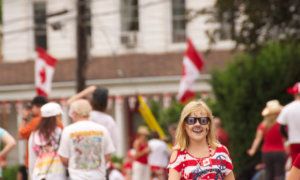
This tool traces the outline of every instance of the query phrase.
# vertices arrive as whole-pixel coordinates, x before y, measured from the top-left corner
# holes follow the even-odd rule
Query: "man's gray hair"
[[[90,115],[90,111],[91,113],[92,108],[90,104],[87,100],[83,99],[79,99],[79,100],[74,101],[71,106],[72,111],[76,113],[79,117],[89,117]]]

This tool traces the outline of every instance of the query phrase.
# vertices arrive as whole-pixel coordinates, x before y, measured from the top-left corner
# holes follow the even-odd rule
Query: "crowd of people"
[[[296,173],[300,166],[300,156],[296,162],[296,160],[299,155],[300,151],[300,83],[296,83],[294,87],[287,89],[288,93],[294,96],[294,99],[295,100],[283,107],[278,100],[271,100],[266,103],[266,107],[262,110],[261,114],[263,117],[263,121],[259,125],[257,129],[256,135],[251,147],[247,152],[252,157],[255,153],[263,139],[263,144],[261,149],[262,155],[262,166],[265,168],[261,168],[251,180],[283,180],[287,178],[289,180],[296,180],[300,179],[300,174],[296,177]],[[292,165],[296,166],[293,167],[290,176],[289,173]]]
[[[111,162],[111,156],[118,144],[118,133],[116,124],[113,118],[105,113],[108,101],[108,90],[100,87],[91,86],[68,99],[69,111],[68,115],[72,118],[73,123],[64,128],[60,117],[64,113],[60,105],[54,102],[48,102],[47,98],[40,96],[35,97],[23,111],[23,118],[18,130],[18,140],[28,140],[24,166],[20,167],[17,179],[24,180],[28,177],[32,180],[45,180],[49,179],[64,180],[102,180],[177,180],[190,179],[201,180],[205,179],[226,180],[234,180],[233,165],[229,152],[230,139],[228,134],[222,127],[221,119],[213,116],[211,111],[204,101],[200,100],[189,102],[182,111],[178,124],[171,124],[168,129],[172,140],[172,149],[168,146],[166,138],[162,139],[156,131],[150,132],[147,126],[138,126],[137,134],[132,146],[121,164]],[[251,180],[300,180],[300,82],[287,91],[294,96],[295,100],[289,104],[283,107],[278,100],[269,100],[261,113],[263,120],[258,126],[255,138],[251,147],[247,152],[250,156],[254,156],[262,141],[262,162],[258,171]],[[14,138],[4,129],[0,128],[0,138],[4,146],[0,154],[0,158],[4,157],[16,144]],[[89,101],[88,96],[92,96]]]

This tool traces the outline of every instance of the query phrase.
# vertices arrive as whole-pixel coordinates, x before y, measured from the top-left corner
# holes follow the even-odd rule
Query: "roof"
[[[151,54],[134,54],[111,57],[96,57],[88,62],[87,75],[87,80],[110,79],[134,77],[172,76],[177,75],[181,75],[183,58],[184,52],[179,52],[177,53]],[[24,84],[34,84],[34,60],[30,60],[25,62],[11,63],[0,63],[0,86]],[[214,51],[204,57],[205,61],[205,66],[201,73],[204,74],[209,74],[212,67],[223,69],[227,61],[233,58],[233,53],[230,51]],[[53,81],[58,82],[73,81],[75,78],[76,63],[75,59],[70,59],[68,60],[60,60],[57,62]]]

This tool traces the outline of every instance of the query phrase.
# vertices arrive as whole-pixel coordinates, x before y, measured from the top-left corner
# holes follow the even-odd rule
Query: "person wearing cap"
[[[274,178],[278,180],[284,180],[285,176],[285,169],[286,155],[284,146],[283,137],[279,130],[280,124],[275,121],[282,108],[278,100],[272,100],[267,102],[266,106],[261,113],[263,117],[263,121],[259,125],[257,129],[256,136],[252,144],[251,148],[247,152],[250,156],[254,155],[263,138],[264,142],[261,150],[262,154],[262,159],[265,165],[266,175],[266,180],[274,180]]]
[[[90,115],[89,120],[99,124],[102,125],[107,128],[108,132],[109,132],[115,146],[116,147],[118,143],[118,135],[117,126],[115,120],[109,115],[105,113],[107,108],[108,98],[108,91],[107,89],[102,87],[90,86],[77,94],[68,99],[67,103],[70,108],[73,101],[84,98],[91,94],[92,94],[92,98],[90,102],[91,105],[93,109]]]
[[[44,104],[48,103],[48,100],[43,96],[36,96],[31,102],[31,104],[25,108],[24,107],[22,121],[19,127],[18,132],[18,139],[21,140],[28,140],[32,132],[37,129],[38,126],[42,118],[41,115],[41,108]],[[25,159],[25,167],[28,168],[28,146],[27,144]],[[62,130],[63,129],[63,125],[61,121],[59,119],[58,124],[58,128],[59,126]],[[30,121],[29,118],[30,114],[33,118]]]
[[[166,142],[163,141],[159,139],[159,135],[157,131],[153,131],[152,134],[152,138],[148,143],[150,150],[151,148],[151,152],[148,156],[148,163],[150,167],[151,171],[151,174],[155,173],[158,177],[159,180],[166,180],[167,178],[167,170],[168,162],[171,152]]]
[[[88,100],[80,99],[73,102],[71,106],[72,110],[72,118],[74,123],[66,127],[63,131],[61,137],[60,145],[58,151],[58,153],[64,165],[68,167],[68,171],[72,180],[106,180],[106,170],[105,165],[110,159],[111,155],[115,150],[113,143],[107,129],[103,126],[89,120],[90,113],[92,108]]]
[[[290,144],[290,154],[292,158],[292,163],[294,162],[297,156],[300,152],[300,82],[298,82],[292,88],[288,88],[287,91],[288,93],[293,95],[295,100],[285,106],[282,110],[277,119],[277,123],[281,124],[280,129],[281,133],[287,138]],[[288,132],[286,131],[286,127],[288,128]]]
[[[150,172],[150,168],[148,165],[148,155],[151,151],[149,147],[148,146],[148,139],[149,131],[147,127],[145,126],[139,126],[137,132],[137,137],[133,143],[133,147],[135,151],[134,159],[135,159],[133,163],[133,169],[132,180],[150,180],[150,176],[151,176]]]
[[[62,132],[62,128],[58,127],[58,123],[61,119],[63,112],[59,104],[52,102],[46,104],[41,107],[41,112],[42,118],[36,130],[32,132],[28,142],[29,158],[29,173],[31,180],[49,180],[53,179],[58,180],[67,180],[66,169],[62,163],[59,156],[57,152],[60,142],[60,136]]]

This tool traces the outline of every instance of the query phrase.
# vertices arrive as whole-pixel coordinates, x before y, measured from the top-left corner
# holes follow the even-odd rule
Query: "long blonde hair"
[[[195,100],[197,101],[192,101],[187,104],[184,108],[181,113],[180,120],[178,124],[178,129],[177,127],[176,133],[175,140],[177,144],[176,145],[173,149],[182,151],[186,149],[189,144],[189,138],[187,135],[185,128],[186,124],[184,120],[187,117],[193,112],[197,111],[203,108],[205,109],[210,119],[209,126],[209,130],[208,134],[206,138],[208,142],[213,149],[215,149],[219,144],[215,137],[215,129],[213,121],[212,123],[213,117],[212,113],[211,111],[204,101],[200,100]]]
[[[272,114],[270,115],[264,116],[263,122],[264,128],[265,130],[269,130],[276,122],[276,119],[278,115],[278,113],[274,114]]]

